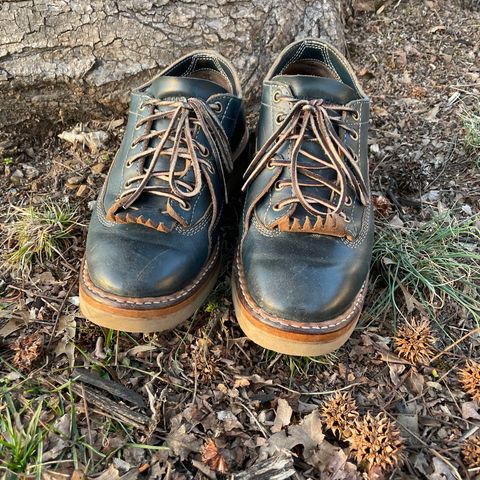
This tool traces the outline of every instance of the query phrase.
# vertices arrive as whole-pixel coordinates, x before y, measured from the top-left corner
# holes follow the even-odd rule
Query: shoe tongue
[[[330,78],[301,75],[278,75],[271,80],[283,83],[290,87],[294,96],[298,98],[313,99],[322,99],[339,104],[344,105],[351,101],[359,98],[358,94],[352,88],[341,82]]]
[[[165,98],[194,97],[206,100],[214,94],[219,94],[228,93],[227,90],[218,84],[208,80],[189,77],[160,76],[152,82],[152,84],[147,88],[146,93],[151,95],[155,98]]]

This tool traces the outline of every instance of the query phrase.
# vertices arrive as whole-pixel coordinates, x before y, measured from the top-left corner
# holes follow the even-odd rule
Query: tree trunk
[[[344,41],[340,0],[334,0],[170,0],[3,0],[0,7],[0,127],[21,131],[56,130],[65,122],[107,117],[123,113],[129,90],[180,56],[194,49],[205,48],[214,49],[231,59],[238,69],[251,107],[258,98],[262,79],[276,54],[294,39],[308,36],[323,37],[343,51]]]

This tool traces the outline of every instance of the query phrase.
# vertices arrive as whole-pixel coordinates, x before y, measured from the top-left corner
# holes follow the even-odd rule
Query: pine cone
[[[412,363],[419,363],[423,364],[428,363],[433,353],[433,347],[436,341],[435,337],[431,333],[430,323],[426,320],[417,320],[414,318],[408,323],[406,323],[398,329],[397,334],[394,338],[397,354],[402,358]]]
[[[322,419],[325,424],[327,429],[329,429],[340,438],[346,439],[350,436],[352,427],[359,414],[358,415],[357,405],[350,392],[343,393],[337,392],[327,400],[323,402],[320,412]]]
[[[480,364],[475,362],[472,360],[467,360],[465,367],[459,371],[459,378],[462,384],[465,391],[476,401],[480,401]]]
[[[471,437],[464,442],[462,449],[462,454],[466,464],[470,468],[480,468],[480,435],[476,435]]]
[[[390,471],[402,463],[404,459],[403,455],[404,443],[399,430],[383,413],[379,413],[375,418],[368,411],[366,415],[361,421],[357,419],[351,434],[348,440],[357,463],[365,465],[368,471],[374,470],[376,471],[380,470],[386,472]]]

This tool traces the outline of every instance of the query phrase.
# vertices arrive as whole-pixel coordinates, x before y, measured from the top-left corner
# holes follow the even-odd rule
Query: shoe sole
[[[80,311],[89,321],[106,328],[135,333],[147,333],[171,330],[192,316],[203,303],[215,285],[218,277],[220,268],[219,255],[219,248],[217,247],[209,262],[192,282],[180,291],[168,296],[141,298],[124,297],[111,294],[96,287],[90,279],[86,262],[82,262],[80,278]]]
[[[338,349],[349,339],[355,328],[361,313],[366,291],[367,279],[351,305],[344,314],[332,319],[313,326],[275,316],[265,311],[255,303],[250,294],[246,291],[242,268],[237,254],[236,264],[232,278],[232,294],[236,317],[243,331],[247,337],[262,347],[283,354],[298,356],[316,356],[328,354]]]

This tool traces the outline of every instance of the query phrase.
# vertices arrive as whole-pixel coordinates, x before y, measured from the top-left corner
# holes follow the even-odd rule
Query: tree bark
[[[231,59],[238,69],[250,107],[258,97],[262,79],[276,54],[294,39],[310,36],[325,38],[343,51],[344,42],[340,0],[44,0],[3,0],[0,7],[0,126],[35,131],[39,128],[54,130],[65,122],[108,117],[123,112],[129,91],[180,56],[192,50],[203,48],[214,49]]]

